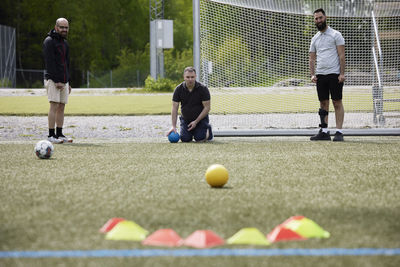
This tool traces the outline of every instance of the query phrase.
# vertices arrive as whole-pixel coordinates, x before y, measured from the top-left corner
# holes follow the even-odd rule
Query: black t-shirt
[[[188,123],[195,120],[200,114],[204,107],[202,103],[204,101],[210,101],[210,94],[208,88],[204,85],[196,81],[193,89],[190,93],[187,87],[185,82],[183,82],[176,87],[173,96],[173,102],[181,102],[181,113],[185,121]]]

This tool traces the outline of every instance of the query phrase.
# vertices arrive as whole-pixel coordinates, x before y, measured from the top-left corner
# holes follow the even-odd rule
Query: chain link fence
[[[105,71],[86,71],[86,84],[82,84],[81,88],[82,87],[91,88],[116,88],[131,87],[129,88],[138,87],[144,87],[144,82],[149,73],[148,72],[144,73],[143,71],[139,70],[128,69],[124,70],[118,69],[115,71],[111,70]]]
[[[128,70],[123,72],[119,71],[108,70],[106,71],[88,71],[84,72],[78,71],[72,73],[72,86],[78,88],[139,88],[144,86],[145,80],[150,73],[137,70]],[[27,88],[42,88],[43,84],[45,69],[15,69],[16,72],[14,86],[3,86],[0,83],[0,87]]]
[[[10,27],[2,25],[0,25],[0,87],[16,87],[16,33],[15,28]]]

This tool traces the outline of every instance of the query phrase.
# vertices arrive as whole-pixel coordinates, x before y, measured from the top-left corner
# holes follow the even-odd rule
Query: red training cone
[[[268,240],[271,242],[285,241],[294,240],[306,240],[306,239],[295,232],[289,229],[284,228],[282,225],[277,225],[267,236]]]
[[[297,216],[293,216],[284,221],[281,225],[283,225],[283,226],[295,220],[299,221],[300,220],[304,219],[305,217],[301,215],[295,215]]]
[[[224,245],[225,241],[215,233],[213,231],[209,230],[197,230],[184,240],[183,245],[189,246],[197,248],[207,248],[222,245]]]
[[[172,229],[160,229],[155,232],[142,241],[143,246],[144,245],[161,246],[176,247],[180,246],[183,242],[183,239]]]
[[[120,222],[126,220],[122,218],[112,218],[110,219],[105,223],[101,229],[99,229],[99,232],[103,233],[107,233],[108,232],[114,228],[114,226],[118,224]]]

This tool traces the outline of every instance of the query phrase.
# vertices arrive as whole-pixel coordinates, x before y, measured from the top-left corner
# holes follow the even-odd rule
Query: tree
[[[28,69],[44,69],[44,63],[42,53],[42,43],[47,34],[54,26],[57,18],[64,17],[70,21],[70,30],[68,40],[70,44],[72,75],[72,86],[76,87],[85,83],[84,78],[87,70],[105,70],[116,69],[122,64],[126,63],[122,58],[127,57],[132,64],[129,69],[139,66],[140,71],[147,65],[143,63],[146,52],[146,48],[149,42],[149,0],[143,0],[73,0],[67,1],[35,0],[1,0],[0,5],[0,24],[16,27],[17,55],[17,67]],[[192,56],[183,52],[192,47],[192,0],[166,0],[165,13],[165,19],[174,19],[174,36],[175,48],[170,51],[172,58],[177,58],[186,62],[191,60]],[[167,69],[167,74],[175,71]],[[127,69],[126,64],[122,68]],[[131,59],[136,57],[136,61]],[[182,55],[186,56],[182,59]]]

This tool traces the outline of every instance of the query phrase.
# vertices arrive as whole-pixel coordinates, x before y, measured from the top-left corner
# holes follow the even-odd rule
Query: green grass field
[[[164,228],[171,228],[184,238],[194,231],[200,229],[211,229],[226,240],[243,227],[256,227],[265,234],[292,215],[303,215],[315,221],[331,234],[331,238],[275,243],[266,248],[400,248],[400,139],[396,137],[348,137],[345,143],[322,142],[312,143],[301,138],[217,138],[214,143],[200,144],[174,144],[149,141],[143,142],[115,143],[96,140],[68,145],[56,145],[53,157],[49,160],[38,160],[33,152],[34,142],[17,143],[5,142],[0,143],[1,190],[0,199],[0,216],[1,220],[0,247],[2,251],[47,250],[150,249],[137,242],[110,241],[97,231],[111,217],[121,217],[134,221],[151,232]],[[399,266],[400,256],[330,256],[320,257],[306,256],[244,257],[165,257],[119,258],[0,259],[0,266]],[[204,174],[208,166],[215,163],[223,164],[230,172],[229,183],[222,189],[212,189],[205,183]],[[251,246],[227,246],[223,248],[251,248]]]
[[[170,114],[171,110],[171,105],[172,93],[168,94],[139,94],[102,96],[96,95],[91,96],[73,95],[70,96],[69,102],[66,106],[66,115],[147,115]],[[320,108],[314,91],[308,93],[274,94],[241,94],[240,96],[229,94],[224,95],[218,94],[212,96],[211,114],[271,113],[314,112]],[[47,115],[49,106],[46,96],[11,96],[7,97],[0,97],[0,115]],[[344,99],[344,104],[346,112],[361,112],[366,111],[371,112],[373,109],[371,94],[351,93],[347,93]],[[384,105],[385,111],[400,111],[400,102],[386,102]],[[398,94],[385,94],[386,98],[398,98]]]

